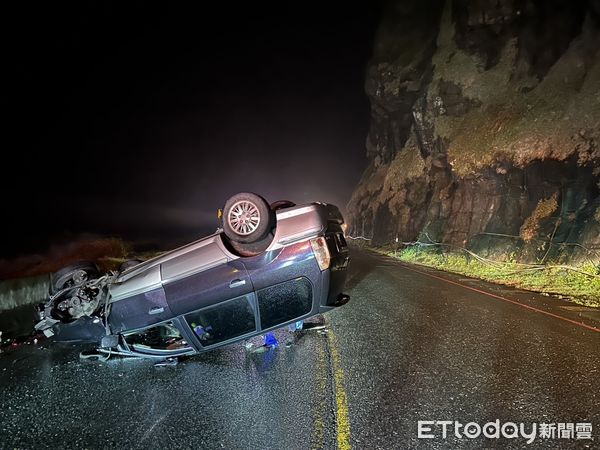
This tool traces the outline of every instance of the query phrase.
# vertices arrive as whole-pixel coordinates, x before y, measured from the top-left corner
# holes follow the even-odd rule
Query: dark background
[[[0,257],[44,251],[52,242],[67,241],[82,233],[121,237],[142,245],[169,247],[213,231],[218,225],[215,212],[232,193],[246,190],[258,192],[269,200],[326,201],[344,207],[366,164],[364,145],[369,123],[369,105],[363,89],[366,66],[382,8],[378,2],[292,3],[249,5],[198,3],[193,6],[137,2],[86,2],[67,4],[34,3],[4,8],[4,62],[9,81],[5,85],[7,119],[2,176],[4,231]]]

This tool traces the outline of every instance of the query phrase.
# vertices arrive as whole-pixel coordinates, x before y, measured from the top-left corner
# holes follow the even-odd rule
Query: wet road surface
[[[525,448],[525,439],[442,438],[439,430],[434,439],[417,439],[417,420],[448,420],[483,424],[494,420],[529,423],[591,422],[594,440],[538,439],[527,448],[597,447],[600,439],[600,327],[597,312],[555,299],[403,264],[370,252],[354,250],[348,282],[349,304],[324,316],[329,331],[277,332],[280,347],[264,352],[247,352],[241,343],[181,361],[177,366],[155,368],[152,361],[113,358],[105,363],[79,360],[80,347],[39,344],[26,345],[0,355],[0,448],[224,448],[229,449],[382,448],[446,448],[454,444],[462,448]]]

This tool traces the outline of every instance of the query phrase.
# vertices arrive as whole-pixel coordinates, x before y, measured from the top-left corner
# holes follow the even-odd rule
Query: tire
[[[250,193],[238,193],[227,200],[223,209],[223,229],[227,237],[233,242],[249,244],[261,241],[270,232],[274,225],[274,214],[266,200],[256,194]]]
[[[271,243],[273,239],[273,233],[269,233],[262,239],[254,243],[241,243],[233,241],[229,242],[231,246],[237,254],[243,257],[250,257],[255,256],[265,251]]]
[[[278,200],[280,201],[273,202],[270,206],[271,210],[276,211],[280,209],[288,208],[296,206],[297,205],[293,202],[286,200]]]
[[[120,265],[119,270],[120,273],[138,265],[143,262],[142,260],[138,259],[131,259],[124,262]]]
[[[93,262],[85,261],[81,261],[62,268],[51,276],[49,291],[51,295],[52,295],[68,286],[68,284],[74,282],[73,277],[77,275],[83,275],[80,273],[84,271],[86,279],[91,279],[99,276],[99,272],[97,267]]]

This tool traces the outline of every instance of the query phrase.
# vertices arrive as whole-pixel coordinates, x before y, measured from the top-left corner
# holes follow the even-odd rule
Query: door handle
[[[164,312],[164,307],[160,307],[156,306],[158,307],[154,307],[149,310],[148,314],[152,315],[159,314],[163,312]]]
[[[246,284],[246,281],[242,279],[235,279],[231,281],[229,285],[230,288],[234,288],[242,286]]]

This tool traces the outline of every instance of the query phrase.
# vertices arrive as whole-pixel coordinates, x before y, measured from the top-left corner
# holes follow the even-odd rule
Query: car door
[[[184,315],[192,311],[215,305],[221,302],[251,293],[253,289],[247,270],[239,260],[229,261],[191,275],[171,280],[167,279],[163,281],[163,286],[166,293],[167,303],[174,315]]]
[[[200,348],[218,345],[252,333],[257,330],[255,297],[248,273],[241,261],[235,260],[172,282],[165,283],[164,287],[167,294],[167,301],[174,314],[182,315],[196,341],[196,345]]]
[[[244,263],[247,269],[255,289],[260,321],[259,325],[261,330],[272,329],[308,315],[318,308],[318,300],[320,293],[321,272],[315,260],[309,241],[305,241],[250,258],[245,258]]]
[[[257,327],[255,296],[253,292],[220,302],[186,314],[184,318],[198,344],[203,348],[229,343],[235,340],[246,338],[256,332]]]
[[[114,333],[135,329],[140,329],[171,319],[173,315],[166,302],[166,295],[161,283],[160,266],[155,266],[126,281],[114,284],[110,286],[111,299],[109,321],[111,329]]]

